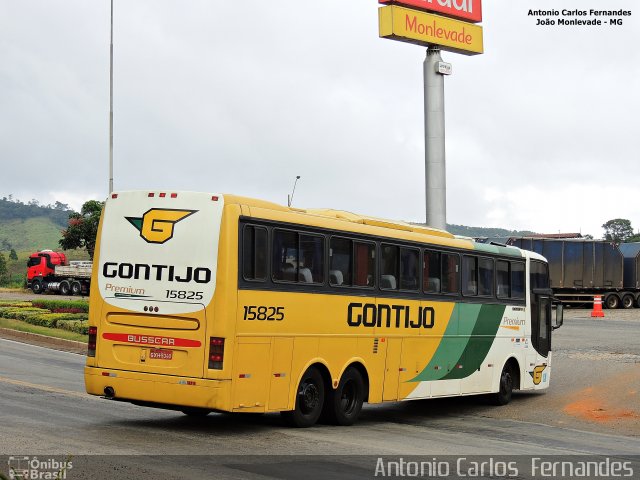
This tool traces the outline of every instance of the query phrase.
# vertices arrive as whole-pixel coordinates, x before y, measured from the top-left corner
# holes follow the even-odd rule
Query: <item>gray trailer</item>
[[[624,259],[624,277],[623,281],[625,289],[638,290],[640,291],[640,243],[625,243],[618,246],[623,255]]]
[[[602,240],[570,239],[556,239],[533,237],[511,237],[504,239],[491,239],[491,241],[512,245],[541,254],[548,260],[551,285],[555,296],[565,303],[592,303],[594,295],[602,295],[606,308],[632,308],[638,305],[640,293],[640,279],[638,275],[640,264],[640,244],[634,255],[635,266],[633,282],[625,282],[627,264],[621,250],[615,244]]]

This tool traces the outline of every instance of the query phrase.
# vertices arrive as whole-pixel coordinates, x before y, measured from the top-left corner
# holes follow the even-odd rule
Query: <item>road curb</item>
[[[78,354],[86,354],[87,343],[57,338],[44,335],[4,328],[0,328],[0,338],[7,339],[29,344]]]

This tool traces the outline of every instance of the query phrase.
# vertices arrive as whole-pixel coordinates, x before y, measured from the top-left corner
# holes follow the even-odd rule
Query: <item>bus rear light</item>
[[[177,198],[178,194],[176,193],[171,193],[171,198]]]
[[[162,192],[164,193],[160,193],[159,196],[160,198],[164,198],[166,197],[166,193]]]
[[[119,194],[116,193],[112,194],[111,198],[114,199],[115,199],[119,196],[117,195]]]
[[[212,196],[211,199],[213,201],[218,201],[218,196]]]
[[[151,192],[149,194],[148,192],[148,197],[151,198],[155,196],[155,194]]]
[[[224,343],[225,339],[217,337],[210,337],[210,344],[209,357],[208,368],[211,369],[221,370],[223,366],[224,356]]]
[[[94,326],[90,326],[88,330],[88,334],[87,357],[95,357],[96,355],[97,332],[99,330]]]

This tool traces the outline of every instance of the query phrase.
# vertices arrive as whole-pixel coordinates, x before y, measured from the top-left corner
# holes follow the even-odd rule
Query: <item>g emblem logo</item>
[[[198,211],[194,210],[157,209],[150,209],[141,217],[125,217],[136,229],[140,231],[140,236],[149,243],[162,244],[166,242],[172,238],[175,224],[187,217]]]
[[[535,385],[537,385],[541,383],[542,379],[542,372],[546,369],[546,365],[544,363],[543,365],[539,365],[535,367],[533,371],[529,372],[533,379],[534,386]]]

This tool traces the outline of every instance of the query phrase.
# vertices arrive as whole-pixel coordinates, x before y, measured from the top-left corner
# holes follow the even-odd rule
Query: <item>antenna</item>
[[[291,207],[296,186],[297,182],[301,177],[298,175],[295,180],[294,183],[292,192],[289,196],[288,194],[288,207]]]

